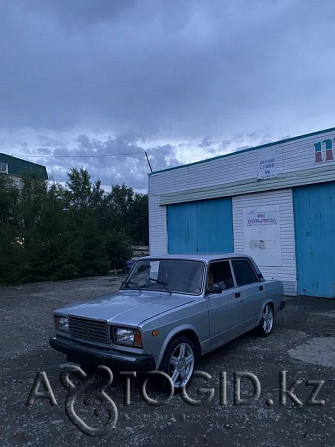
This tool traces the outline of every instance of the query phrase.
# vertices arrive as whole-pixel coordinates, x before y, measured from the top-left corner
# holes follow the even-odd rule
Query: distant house
[[[6,174],[10,177],[17,182],[19,181],[21,176],[26,173],[33,173],[38,175],[45,180],[48,179],[46,167],[41,165],[24,160],[2,153],[0,153],[0,174]]]

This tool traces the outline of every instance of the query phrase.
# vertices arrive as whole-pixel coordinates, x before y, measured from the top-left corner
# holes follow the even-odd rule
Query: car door
[[[259,278],[251,262],[248,258],[236,258],[231,261],[236,283],[239,289],[241,296],[242,302],[243,320],[244,318],[243,326],[246,331],[253,328],[258,324],[263,303],[266,297],[266,293],[264,288],[264,284]]]
[[[239,334],[241,325],[243,321],[242,298],[241,300],[240,292],[236,289],[233,277],[231,271],[231,266],[229,260],[211,262],[208,269],[208,274],[212,273],[214,280],[214,284],[220,285],[222,289],[222,293],[210,293],[210,289],[206,294],[209,313],[210,337],[210,346],[213,348],[221,345],[233,339]]]

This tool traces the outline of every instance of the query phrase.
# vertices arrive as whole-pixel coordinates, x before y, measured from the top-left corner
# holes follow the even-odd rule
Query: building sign
[[[247,213],[247,226],[264,225],[276,225],[277,223],[277,213],[276,211],[272,211],[258,212],[253,211],[249,213]]]
[[[259,162],[258,175],[258,179],[266,179],[276,177],[277,173],[276,152],[276,150],[272,148],[268,148],[264,150],[259,150],[258,154]]]
[[[335,148],[333,148],[333,143],[335,143],[335,139],[332,141],[331,139],[328,139],[321,141],[314,144],[315,162],[316,163],[327,161],[334,160],[334,153],[333,151]]]
[[[280,221],[279,206],[269,206],[265,207],[260,207],[249,209],[244,209],[244,251],[255,259],[256,263],[261,267],[282,266],[281,251],[280,226]]]

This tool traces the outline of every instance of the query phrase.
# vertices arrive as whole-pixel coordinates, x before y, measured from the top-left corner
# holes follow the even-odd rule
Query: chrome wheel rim
[[[170,358],[169,365],[169,375],[172,381],[175,388],[180,388],[186,385],[190,379],[192,375],[194,367],[194,355],[192,347],[186,343],[182,343],[177,345],[172,354]]]
[[[273,313],[272,309],[270,305],[266,305],[263,311],[263,317],[262,315],[263,321],[263,329],[265,333],[270,333],[272,329],[273,323]]]

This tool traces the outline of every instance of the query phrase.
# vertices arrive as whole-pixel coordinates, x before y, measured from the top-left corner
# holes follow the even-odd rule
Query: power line
[[[145,154],[144,150],[143,152],[121,153],[123,154],[113,154],[81,155],[37,155],[15,154],[11,154],[11,156],[21,158],[19,157],[34,158],[92,158],[111,157],[120,156],[139,155],[143,155]]]

